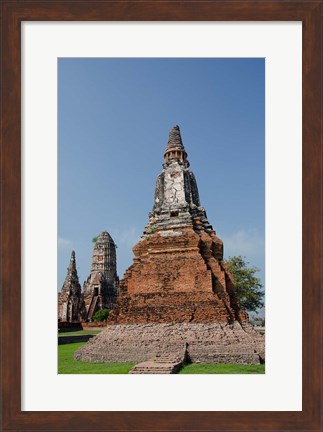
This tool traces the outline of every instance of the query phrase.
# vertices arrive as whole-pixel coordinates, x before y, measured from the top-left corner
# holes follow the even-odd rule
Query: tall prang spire
[[[94,246],[92,259],[91,270],[91,274],[93,279],[99,273],[103,275],[107,282],[113,285],[115,281],[117,275],[116,262],[116,249],[115,244],[111,236],[107,231],[103,231],[97,238]]]
[[[85,309],[83,317],[84,321],[91,321],[95,312],[101,309],[109,309],[112,307],[116,300],[118,288],[118,280],[116,262],[116,246],[111,236],[107,231],[103,231],[96,239],[93,251],[90,275],[84,283],[83,290]]]
[[[157,178],[155,192],[153,208],[149,215],[150,216],[149,223],[145,230],[144,235],[157,228],[193,226],[196,231],[204,230],[209,233],[215,233],[206,216],[205,210],[200,203],[198,188],[194,174],[189,168],[189,163],[187,159],[187,155],[182,140],[179,126],[177,125],[171,129],[164,158],[163,170]],[[198,224],[196,217],[200,221]]]
[[[70,264],[69,262],[68,273],[69,275],[74,274],[78,275],[77,274],[76,263],[75,255],[75,251],[73,250],[71,253]]]
[[[67,269],[67,274],[62,288],[62,292],[65,291],[72,294],[80,295],[81,291],[76,265],[75,251],[74,250],[71,252],[71,256],[69,265]]]
[[[176,125],[170,130],[168,142],[164,157],[164,164],[167,165],[175,161],[185,165],[185,166],[189,166],[189,162],[187,160],[187,154],[184,147],[182,140],[179,126]]]
[[[67,273],[58,301],[58,316],[61,321],[79,321],[83,302],[80,283],[79,282],[76,265],[75,251],[72,251],[69,265],[67,269]]]

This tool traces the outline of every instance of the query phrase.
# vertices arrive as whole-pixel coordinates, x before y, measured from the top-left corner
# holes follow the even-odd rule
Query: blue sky
[[[132,262],[132,247],[137,243],[148,220],[148,213],[152,208],[156,177],[162,169],[163,156],[171,127],[178,123],[192,169],[196,177],[202,205],[206,210],[209,221],[224,243],[224,256],[243,255],[254,265],[261,269],[259,276],[264,280],[265,178],[265,59],[144,59],[81,59],[67,58],[58,60],[58,290],[60,290],[65,278],[71,251],[75,250],[81,286],[89,274],[93,246],[91,239],[105,229],[110,233],[118,246],[117,253],[118,274],[121,279],[125,270]]]

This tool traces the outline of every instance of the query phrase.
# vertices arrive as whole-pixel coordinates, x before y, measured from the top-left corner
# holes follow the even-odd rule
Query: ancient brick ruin
[[[232,324],[211,323],[207,324],[199,323],[148,324],[112,325],[87,343],[76,352],[75,359],[93,362],[143,362],[160,356],[171,355],[180,357],[185,349],[189,361],[204,363],[225,363],[258,364],[264,362],[264,338],[260,335],[249,325],[243,327],[236,321]]]
[[[117,274],[116,253],[116,246],[111,236],[107,231],[103,231],[97,238],[94,246],[91,267],[90,275],[84,283],[82,292],[80,286],[76,268],[75,257],[75,252],[73,251],[67,275],[61,292],[58,297],[59,307],[59,311],[58,315],[59,321],[65,322],[86,321],[92,321],[94,314],[101,309],[111,309],[115,303],[117,298],[119,281]]]
[[[235,295],[233,279],[223,260],[223,244],[208,221],[205,210],[201,205],[195,177],[189,166],[187,155],[182,142],[179,127],[175,126],[170,133],[167,147],[164,157],[163,170],[157,179],[153,209],[149,216],[149,222],[140,241],[133,249],[135,255],[133,264],[127,271],[121,285],[119,301],[110,316],[109,321],[115,323],[161,323],[180,322],[203,323],[216,322],[231,323],[235,320],[242,322],[248,318],[245,312],[241,311]]]
[[[76,267],[75,251],[72,251],[69,266],[67,270],[67,275],[64,282],[58,301],[58,317],[60,321],[75,322],[80,321],[81,317],[82,304],[83,304],[82,294]]]
[[[137,361],[144,362],[162,354],[177,358],[185,345],[186,354],[191,360],[209,363],[219,362],[234,363],[258,363],[264,361],[264,338],[256,333],[249,323],[247,313],[241,310],[235,294],[234,281],[223,259],[223,244],[208,221],[205,210],[201,205],[195,176],[189,168],[186,152],[182,142],[179,127],[175,126],[171,129],[164,158],[163,169],[157,179],[153,209],[149,216],[149,222],[139,243],[133,247],[134,260],[120,284],[120,290],[117,302],[109,315],[108,328],[76,352],[75,358],[87,361]]]

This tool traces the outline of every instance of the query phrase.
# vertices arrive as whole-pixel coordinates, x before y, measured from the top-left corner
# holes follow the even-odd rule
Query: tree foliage
[[[110,311],[107,309],[103,309],[98,311],[93,315],[93,320],[96,322],[101,322],[105,321],[108,317]]]
[[[235,291],[241,306],[241,308],[247,311],[256,311],[265,305],[263,301],[264,295],[263,286],[261,280],[255,275],[259,270],[258,268],[249,266],[249,262],[247,262],[245,257],[239,256],[232,256],[226,262],[228,267],[234,278]]]
[[[94,242],[95,244],[98,238],[98,236],[94,237],[92,239],[93,244]]]

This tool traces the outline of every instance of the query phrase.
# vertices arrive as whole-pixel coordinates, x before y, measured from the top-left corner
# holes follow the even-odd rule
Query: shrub
[[[107,309],[103,309],[98,311],[94,314],[93,319],[96,322],[101,322],[105,321],[108,317],[110,311]]]

